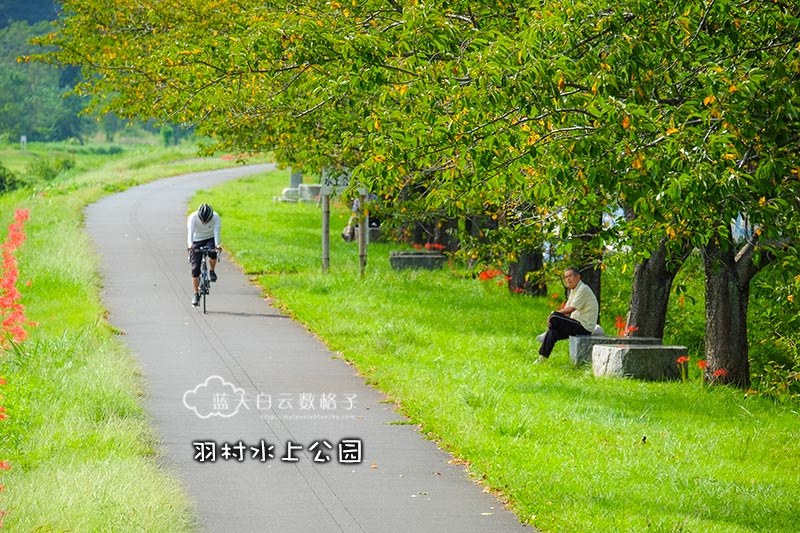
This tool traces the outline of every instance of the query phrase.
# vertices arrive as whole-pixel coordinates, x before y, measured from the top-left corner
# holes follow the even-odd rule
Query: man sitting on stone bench
[[[574,335],[591,335],[596,326],[599,310],[599,305],[596,297],[591,288],[581,281],[581,276],[576,268],[568,268],[564,273],[564,280],[570,292],[564,307],[550,314],[548,318],[548,327],[545,333],[536,337],[542,344],[539,350],[539,358],[537,362],[541,363],[549,357],[557,341],[566,339]]]

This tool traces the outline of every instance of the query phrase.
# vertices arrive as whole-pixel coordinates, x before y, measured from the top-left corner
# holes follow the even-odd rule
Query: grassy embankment
[[[10,462],[11,470],[0,473],[0,510],[8,512],[1,520],[8,531],[189,531],[193,528],[191,504],[174,478],[158,466],[158,447],[141,404],[143,385],[135,363],[105,321],[99,294],[98,262],[82,226],[82,207],[103,195],[163,176],[232,165],[221,160],[175,162],[193,159],[194,149],[169,150],[127,146],[124,150],[89,150],[47,146],[30,146],[27,154],[12,149],[0,150],[0,162],[20,174],[34,161],[71,157],[75,167],[64,175],[0,197],[0,240],[4,239],[15,209],[29,209],[30,218],[25,225],[26,241],[19,249],[19,287],[28,319],[40,323],[21,346],[0,355],[0,373],[8,383],[0,388],[9,419],[0,421],[0,459]]]
[[[263,201],[279,193],[289,178],[278,171],[265,177],[251,177],[203,193],[225,217],[225,240],[235,259],[280,305],[358,367],[366,380],[392,397],[411,421],[465,463],[473,476],[510,503],[521,519],[549,532],[615,531],[794,532],[800,511],[798,464],[800,460],[800,417],[797,404],[775,402],[730,388],[702,386],[695,363],[701,355],[694,349],[688,382],[659,383],[593,378],[590,369],[571,366],[565,344],[559,345],[547,365],[535,365],[536,340],[553,300],[511,295],[494,281],[482,282],[451,266],[441,271],[392,271],[387,260],[391,244],[371,244],[367,276],[359,278],[356,246],[342,242],[338,235],[346,220],[346,210],[337,205],[332,222],[331,273],[320,274],[319,207],[305,204],[276,204]],[[673,317],[668,343],[702,336],[702,296]],[[628,279],[610,267],[604,279],[604,328],[612,333]],[[691,284],[702,278],[695,267],[681,274],[695,296],[703,291]]]

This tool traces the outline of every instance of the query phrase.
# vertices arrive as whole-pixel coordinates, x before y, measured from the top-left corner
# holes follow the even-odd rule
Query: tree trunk
[[[598,263],[587,265],[581,265],[579,268],[579,272],[581,276],[581,280],[592,289],[598,301],[598,309],[600,309],[601,299],[601,289],[602,285],[601,270],[598,266]],[[600,315],[599,312],[597,322],[600,323]]]
[[[750,383],[750,377],[747,336],[747,311],[749,295],[749,279],[742,279],[732,246],[724,249],[713,241],[702,248],[706,282],[705,292],[706,304],[705,348],[707,365],[704,377],[706,381],[732,384],[746,389]]]
[[[508,287],[510,292],[523,292],[532,296],[547,296],[547,287],[543,279],[538,279],[535,277],[527,277],[529,273],[542,271],[544,260],[542,252],[521,252],[519,255],[519,260],[509,265],[509,276]]]
[[[676,259],[669,259],[666,242],[662,242],[657,250],[653,252],[649,258],[636,265],[633,280],[627,324],[629,331],[628,335],[634,337],[644,337],[663,338],[668,305],[673,281],[689,254],[691,249],[688,245],[684,245]]]
[[[574,236],[583,243],[576,249],[573,258],[574,263],[571,266],[578,268],[582,281],[592,289],[598,301],[598,309],[602,308],[601,302],[602,274],[601,266],[603,261],[603,252],[601,247],[597,245],[592,246],[593,239],[600,233],[603,224],[602,215],[599,215],[599,224],[595,226],[590,226],[584,233]],[[600,323],[600,314],[599,312],[597,322]]]

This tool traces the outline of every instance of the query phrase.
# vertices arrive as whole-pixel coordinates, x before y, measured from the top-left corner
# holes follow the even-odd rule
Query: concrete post
[[[330,258],[330,195],[327,193],[323,193],[322,196],[322,271],[325,275],[329,270]]]
[[[292,169],[290,175],[290,188],[298,188],[301,183],[302,185],[302,178],[303,180],[302,172],[298,170]]]

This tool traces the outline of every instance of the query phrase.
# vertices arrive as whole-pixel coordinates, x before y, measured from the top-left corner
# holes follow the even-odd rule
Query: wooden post
[[[359,204],[358,221],[359,225],[358,240],[360,273],[360,277],[364,277],[367,260],[367,245],[366,247],[368,229],[367,225],[366,208],[366,189],[362,187],[358,189],[359,195]]]
[[[326,192],[322,194],[322,270],[323,274],[327,273],[329,269],[330,257],[330,195]]]

